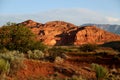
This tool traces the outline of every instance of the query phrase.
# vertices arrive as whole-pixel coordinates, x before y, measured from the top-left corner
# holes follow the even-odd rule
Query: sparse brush
[[[100,50],[102,49],[98,50],[100,49],[96,50],[96,55],[104,55],[102,56],[109,55],[116,55],[120,52],[118,52],[114,50],[109,50],[105,49],[107,50]]]
[[[100,65],[92,63],[91,65],[93,70],[96,72],[96,76],[97,80],[99,80],[105,78],[106,74],[107,76],[108,70],[107,69]]]
[[[39,50],[36,50],[32,51],[30,50],[26,53],[28,53],[28,58],[31,59],[39,59],[37,60],[44,58],[44,53],[43,52]]]
[[[1,58],[0,61],[0,74],[2,74],[7,73],[5,74],[9,73],[10,67],[10,65],[8,61],[6,60]]]
[[[54,62],[60,64],[62,64],[64,61],[64,59],[60,57],[56,57]]]
[[[24,56],[23,53],[18,52],[20,51],[7,51],[9,52],[1,53],[0,52],[0,56],[1,60],[0,58],[1,67],[0,68],[4,70],[4,71],[8,71],[6,72],[5,73],[5,74],[12,75],[19,69],[23,67],[24,66],[23,63]],[[2,67],[3,65],[4,67],[5,68]],[[10,74],[8,74],[8,73],[9,73]]]
[[[90,52],[95,51],[97,49],[97,45],[93,44],[83,44],[85,45],[81,45],[79,49],[81,50],[79,51]]]
[[[60,57],[65,57],[64,53],[66,52],[66,49],[53,47],[54,48],[49,49],[48,51],[50,56],[55,58],[55,57],[59,56]]]

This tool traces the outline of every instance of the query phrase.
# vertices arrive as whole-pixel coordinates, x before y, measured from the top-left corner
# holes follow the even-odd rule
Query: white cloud
[[[109,21],[107,22],[119,22],[120,20],[120,19],[111,17],[107,17],[105,18]]]

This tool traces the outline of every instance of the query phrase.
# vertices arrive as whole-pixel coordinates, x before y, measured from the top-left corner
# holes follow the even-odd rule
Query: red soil
[[[67,61],[63,62],[66,64],[59,64],[47,62],[32,60],[26,60],[28,59],[24,60],[25,68],[18,71],[17,72],[16,77],[19,79],[26,80],[31,77],[31,78],[35,79],[33,78],[46,77],[50,78],[48,77],[53,76],[56,72],[60,75],[56,76],[62,78],[68,77],[72,77],[73,75],[77,75],[77,76],[81,75],[85,77],[86,78],[95,78],[95,72],[91,71],[88,70],[83,67],[85,67],[85,63],[84,66],[77,66],[75,63],[75,66],[72,62],[72,64],[69,62],[65,62]]]
[[[71,53],[68,53],[69,57],[70,58],[65,59],[63,63],[54,63],[42,61],[39,60],[25,59],[24,62],[25,67],[22,69],[18,71],[17,70],[16,76],[18,80],[29,80],[29,78],[36,79],[36,78],[39,79],[41,77],[45,77],[50,78],[51,76],[54,77],[56,76],[54,76],[57,72],[57,77],[62,78],[71,77],[75,75],[77,76],[81,76],[80,75],[88,79],[95,79],[95,75],[96,75],[94,71],[90,68],[92,63],[95,63],[108,67],[108,68],[114,65],[118,67],[120,66],[120,61],[116,60],[113,60],[113,57],[111,56],[98,57],[94,56],[74,56],[69,54]]]
[[[19,71],[18,71],[17,75],[20,79],[24,79],[25,80],[26,78],[33,77],[37,78],[38,77],[42,76],[47,77],[52,74],[54,73],[54,71],[53,64],[48,62],[44,62],[46,63],[40,61],[30,60],[25,60],[24,63],[25,64],[25,68]]]

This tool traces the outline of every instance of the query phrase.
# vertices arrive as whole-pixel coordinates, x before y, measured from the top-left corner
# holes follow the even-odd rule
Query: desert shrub
[[[33,43],[31,46],[30,50],[38,50],[45,51],[43,50],[47,49],[47,45],[46,47],[42,42],[38,41],[34,42]]]
[[[30,50],[26,53],[28,53],[28,58],[31,59],[40,59],[44,58],[44,53],[43,52],[39,50],[30,51],[32,50]]]
[[[29,47],[33,40],[34,36],[32,32],[26,27],[22,25],[10,24],[12,25],[7,25],[0,28],[0,44],[2,44],[2,46],[3,46],[10,50],[13,50],[26,51]]]
[[[10,69],[10,65],[8,61],[4,59],[1,58],[0,61],[0,74],[4,73],[8,73]]]
[[[48,51],[49,54],[49,58],[53,61],[54,61],[56,57],[66,58],[66,55],[64,54],[65,52],[65,50],[61,48],[52,47],[54,48],[50,48]]]
[[[107,74],[108,72],[108,70],[100,65],[92,63],[91,65],[93,70],[96,72],[96,76],[97,80],[103,79]]]
[[[80,51],[89,52],[95,51],[97,47],[97,45],[91,44],[84,44],[79,47]]]
[[[64,61],[64,59],[60,57],[56,57],[54,62],[57,63],[63,63]]]
[[[4,47],[10,50],[18,50],[22,52],[27,52],[29,50],[33,50],[37,49],[44,50],[45,48],[45,47],[41,42],[37,41],[35,41],[35,36],[31,31],[31,30],[23,25],[12,24],[8,23],[10,24],[4,26],[0,28],[0,48],[3,48]]]
[[[0,58],[2,61],[4,61],[4,64],[7,64],[8,66],[6,69],[8,68],[9,69],[9,72],[8,73],[9,73],[9,75],[12,75],[15,74],[15,73],[17,70],[21,69],[24,65],[23,65],[24,56],[23,53],[20,53],[19,51],[8,51],[8,52],[0,53]],[[10,67],[9,67],[10,64]],[[10,68],[10,69],[9,69]]]
[[[24,57],[24,54],[18,51],[6,51],[8,52],[0,53],[0,58],[2,58],[9,61],[10,62],[16,59],[21,59],[21,61]]]
[[[9,72],[10,68],[10,66],[9,62],[1,58],[0,61],[0,80],[6,80],[6,76]]]
[[[65,51],[65,49],[53,47],[54,48],[52,48],[47,51],[51,54],[49,55],[55,57],[58,56],[62,57],[62,55]]]

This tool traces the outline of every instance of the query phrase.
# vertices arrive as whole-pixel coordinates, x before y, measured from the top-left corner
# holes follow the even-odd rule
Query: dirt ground
[[[83,78],[84,77],[88,79],[93,79],[97,78],[94,76],[96,75],[94,71],[91,69],[91,65],[92,63],[96,63],[104,66],[108,68],[112,68],[113,66],[116,67],[120,67],[120,61],[113,59],[113,56],[106,56],[102,57],[94,56],[74,56],[70,54],[68,55],[69,57],[62,62],[64,63],[57,63],[38,60],[26,59],[25,58],[24,63],[25,67],[22,69],[18,71],[17,71],[16,75],[17,79],[24,80],[30,80],[41,77],[45,77],[50,78],[51,76],[54,77],[58,77],[62,79],[67,77],[68,78],[74,76],[80,76],[80,74]]]

